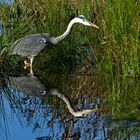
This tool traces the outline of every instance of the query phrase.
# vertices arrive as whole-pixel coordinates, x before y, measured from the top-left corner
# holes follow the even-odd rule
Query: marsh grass
[[[99,87],[103,88],[102,92],[106,92],[110,93],[108,97],[106,97],[112,104],[111,109],[114,114],[119,112],[123,112],[123,108],[119,107],[119,105],[115,108],[115,101],[121,101],[120,99],[131,92],[126,87],[127,94],[122,90],[123,88],[120,84],[124,85],[124,86],[129,85],[124,79],[127,77],[136,79],[140,77],[140,19],[139,14],[140,8],[140,4],[139,0],[124,0],[126,1],[118,0],[83,0],[67,0],[63,1],[57,0],[46,0],[48,1],[40,0],[32,0],[28,1],[22,0],[16,0],[11,6],[1,5],[0,10],[0,19],[5,26],[5,35],[1,37],[1,49],[5,47],[10,47],[12,43],[21,37],[28,34],[37,33],[47,32],[53,35],[57,36],[64,32],[70,20],[74,17],[81,14],[85,15],[89,20],[96,23],[100,28],[99,30],[91,29],[87,27],[80,25],[74,25],[71,35],[58,45],[56,47],[48,48],[45,53],[38,56],[43,59],[39,62],[42,66],[39,68],[44,70],[48,74],[42,74],[47,78],[48,75],[54,71],[53,76],[56,72],[55,78],[60,78],[60,80],[57,84],[57,80],[52,78],[58,86],[60,82],[65,83],[65,81],[61,75],[58,76],[58,73],[62,73],[67,74],[71,69],[71,65],[73,68],[73,64],[88,64],[89,62],[84,60],[86,59],[83,57],[82,51],[80,46],[87,46],[90,48],[92,55],[90,61],[95,64],[94,67],[89,68],[94,71],[96,66],[96,73],[98,77],[96,82],[99,86]],[[138,90],[135,91],[133,86],[131,88],[134,93],[134,99],[136,93],[138,96]],[[86,87],[90,89],[88,82]],[[87,78],[86,82],[91,80]],[[83,79],[79,80],[81,84]],[[133,85],[135,86],[135,81],[133,81]],[[123,105],[127,105],[128,102]],[[38,64],[36,62],[36,67]],[[125,85],[123,83],[123,82],[127,84]]]
[[[104,13],[102,13],[103,18],[102,19],[103,22],[102,26],[104,31],[105,37],[107,43],[106,43],[103,56],[105,61],[103,65],[105,69],[113,74],[115,73],[124,77],[128,76],[133,77],[138,76],[139,72],[140,63],[139,59],[139,55],[140,31],[140,19],[139,14],[140,6],[140,2],[131,0],[129,1],[122,1],[118,0],[116,1],[108,2],[106,6],[105,7]]]

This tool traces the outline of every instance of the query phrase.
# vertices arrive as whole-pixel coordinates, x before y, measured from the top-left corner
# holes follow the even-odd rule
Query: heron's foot
[[[24,64],[24,69],[28,69],[29,68],[30,69],[32,67],[30,63],[28,63],[25,59]]]
[[[30,75],[34,75],[32,67],[32,63],[30,63],[25,60],[24,63],[24,69],[29,69],[30,71]]]

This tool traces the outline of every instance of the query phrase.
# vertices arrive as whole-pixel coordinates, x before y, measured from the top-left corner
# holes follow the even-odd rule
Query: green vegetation
[[[104,60],[103,68],[107,70],[114,75],[114,71],[118,76],[122,76],[124,77],[128,76],[133,77],[138,76],[140,71],[140,54],[140,44],[140,19],[139,15],[140,7],[140,2],[131,0],[127,1],[129,0],[123,1],[118,0],[113,2],[107,3],[107,7],[106,7],[104,12],[102,15],[102,25],[106,39],[107,44],[105,46],[104,52],[103,56]]]
[[[98,0],[94,1],[90,0],[84,1],[78,0],[62,1],[56,0],[52,1],[50,0],[46,1],[40,0],[33,1],[33,0],[27,1],[23,1],[15,0],[13,5],[1,5],[0,18],[3,23],[5,27],[5,35],[1,37],[1,47],[7,46],[8,48],[14,41],[27,34],[43,32],[48,32],[56,36],[62,33],[66,28],[69,21],[75,16],[82,14],[86,16],[89,20],[94,21],[100,28],[100,30],[93,30],[90,28],[84,27],[80,25],[76,25],[71,36],[69,37],[59,45],[59,49],[55,49],[58,53],[55,57],[61,58],[65,64],[68,58],[76,61],[78,54],[72,53],[78,50],[81,54],[80,46],[86,43],[91,50],[93,54],[92,60],[96,63],[97,70],[109,73],[113,76],[116,75],[124,77],[128,76],[131,77],[135,77],[139,76],[140,70],[140,57],[139,59],[140,49],[139,45],[140,43],[140,19],[139,15],[140,7],[140,1],[129,0],[123,1],[119,0],[113,1],[104,0],[100,1]],[[72,57],[75,56],[75,58]]]
[[[34,64],[37,75],[41,74],[50,81],[55,82],[56,86],[60,86],[59,83],[64,83],[68,92],[74,90],[80,92],[79,90],[89,89],[89,93],[94,89],[89,86],[94,85],[90,77],[86,79],[75,78],[76,80],[71,80],[75,85],[75,81],[79,84],[77,87],[69,87],[70,83],[66,83],[65,77],[59,74],[65,74],[73,72],[79,72],[83,74],[89,74],[96,72],[97,78],[96,82],[101,88],[98,92],[105,93],[106,91],[103,85],[105,83],[108,88],[110,95],[106,98],[113,103],[117,100],[121,102],[125,95],[126,95],[123,90],[123,86],[120,86],[126,78],[140,78],[140,42],[140,1],[138,0],[100,0],[52,0],[43,1],[45,0],[15,0],[13,5],[0,5],[0,19],[3,23],[5,27],[5,35],[0,37],[0,49],[6,47],[10,47],[12,43],[21,37],[28,34],[46,32],[56,36],[64,32],[70,20],[74,17],[81,14],[85,15],[89,20],[95,22],[100,28],[99,30],[93,29],[79,25],[75,25],[74,29],[69,37],[66,39],[56,47],[50,47],[43,53],[39,55],[36,59],[39,59]],[[124,107],[129,103],[135,102],[137,94],[139,90],[131,92],[128,88],[124,89],[133,96],[134,94],[134,100],[129,102],[124,103]],[[116,115],[113,110],[117,111],[115,107],[118,107],[118,114],[123,112],[122,104],[120,108],[114,104],[111,107],[112,113],[115,117]],[[12,65],[16,65],[17,61],[12,59]],[[127,80],[126,85],[123,83],[124,87],[130,84]],[[86,53],[88,49],[90,52],[90,56]],[[91,66],[87,71],[86,66]],[[88,81],[92,82],[90,85]]]

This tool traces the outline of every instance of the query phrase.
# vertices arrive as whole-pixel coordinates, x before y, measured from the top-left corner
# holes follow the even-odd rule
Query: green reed
[[[140,16],[139,18],[140,2],[138,1],[129,0],[124,1],[116,0],[118,1],[113,1],[107,2],[102,14],[102,26],[106,43],[104,47],[104,51],[103,56],[104,60],[103,63],[103,68],[104,68],[109,72],[117,74],[123,76],[138,76],[139,72],[139,68],[140,64],[139,59],[139,45],[140,41],[139,37],[140,29]]]
[[[27,0],[29,1],[21,0],[16,0],[12,5],[0,5],[0,21],[2,21],[5,27],[5,35],[0,37],[0,50],[5,47],[10,47],[13,42],[27,34],[47,32],[56,36],[64,32],[70,20],[74,17],[81,14],[85,15],[89,20],[96,23],[100,28],[99,30],[93,29],[79,25],[74,25],[74,29],[68,38],[55,47],[50,47],[38,56],[40,68],[35,69],[38,65],[38,61],[34,61],[35,66],[34,70],[44,83],[48,82],[53,83],[53,88],[56,87],[61,88],[61,91],[71,96],[72,99],[75,99],[76,95],[81,93],[103,95],[103,111],[106,111],[110,118],[115,119],[139,119],[139,114],[137,106],[139,89],[139,81],[135,81],[135,79],[126,79],[123,77],[136,77],[140,76],[140,18],[139,14],[140,8],[140,1],[138,0],[85,0]],[[96,72],[100,72],[94,80],[94,76],[90,77],[87,76],[82,78],[79,76],[73,78],[60,75],[69,73],[75,65],[80,64],[89,65],[89,61],[83,56],[83,47],[87,47],[90,48],[92,54],[90,59],[91,63],[95,64],[95,67],[91,67],[91,69],[96,67]],[[1,64],[0,65],[0,70],[2,71],[0,85],[4,87],[6,85],[5,80],[2,79],[3,75],[3,64],[6,60],[3,62],[0,57]],[[20,63],[19,58],[13,59],[11,58],[9,62],[16,70],[19,69],[16,65]],[[81,74],[88,74],[85,71]],[[8,98],[12,94],[7,94]]]
[[[33,1],[33,0],[28,1],[22,0],[23,1],[16,0],[13,4],[8,6],[6,5],[1,5],[0,19],[6,27],[4,28],[10,28],[10,32],[7,31],[5,36],[2,37],[1,41],[3,46],[9,46],[16,40],[25,35],[33,33],[47,32],[55,36],[59,35],[64,32],[70,20],[74,17],[81,14],[85,15],[88,19],[96,23],[100,28],[99,30],[95,30],[81,25],[75,25],[71,35],[64,41],[60,43],[59,48],[55,49],[57,59],[61,58],[61,60],[66,64],[67,59],[72,57],[75,55],[75,60],[76,60],[78,55],[77,54],[72,55],[74,50],[75,50],[81,53],[80,45],[86,44],[92,51],[92,61],[95,62],[97,69],[101,71],[109,73],[113,76],[115,75],[127,77],[126,76],[134,77],[139,76],[139,68],[140,64],[139,59],[139,47],[140,39],[139,41],[140,27],[140,17],[139,19],[140,1],[128,0],[124,1],[118,0],[114,1],[104,0],[101,1],[97,0],[88,0],[84,1],[80,0],[65,0],[67,1],[53,0],[55,1],[50,0],[46,1],[40,0]]]

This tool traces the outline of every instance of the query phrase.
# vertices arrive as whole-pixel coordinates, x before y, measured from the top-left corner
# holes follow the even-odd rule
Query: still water
[[[139,80],[128,78],[124,79],[120,78],[113,78],[106,74],[106,76],[97,76],[97,74],[78,74],[62,74],[54,72],[55,73],[47,74],[40,70],[35,69],[34,76],[29,75],[28,72],[22,72],[14,75],[9,69],[8,73],[1,73],[0,87],[0,95],[1,99],[0,108],[1,113],[0,114],[0,140],[70,140],[111,140],[109,139],[118,140],[140,140],[140,92]],[[71,110],[75,112],[84,110],[89,109],[96,109],[96,111],[92,111],[83,116],[78,117],[73,115],[70,110],[68,103],[71,107]],[[52,94],[52,88],[59,92],[59,96]]]

